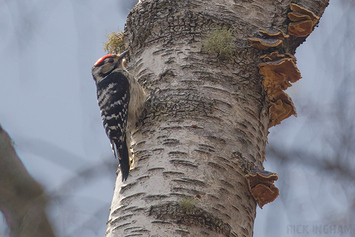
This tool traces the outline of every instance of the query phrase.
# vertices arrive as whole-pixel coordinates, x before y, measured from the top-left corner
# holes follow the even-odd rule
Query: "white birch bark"
[[[256,209],[256,203],[250,193],[244,175],[254,167],[262,167],[267,139],[269,118],[267,101],[256,66],[260,61],[261,51],[250,47],[246,39],[262,29],[280,28],[284,27],[289,1],[242,1],[222,0],[211,1],[199,0],[191,1],[185,0],[177,1],[167,0],[138,2],[128,17],[125,32],[131,51],[131,64],[128,71],[137,77],[150,96],[145,117],[133,135],[134,142],[133,148],[137,163],[126,182],[122,183],[120,177],[117,178],[106,235],[107,237],[120,236],[252,236]],[[225,27],[234,31],[236,50],[231,61],[219,61],[216,56],[202,52],[201,47],[206,35],[215,29]],[[288,49],[293,53],[299,42]]]

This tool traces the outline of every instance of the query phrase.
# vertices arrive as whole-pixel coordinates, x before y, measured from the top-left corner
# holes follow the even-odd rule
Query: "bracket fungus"
[[[270,120],[269,125],[269,127],[271,127],[279,124],[285,119],[291,116],[292,115],[297,116],[296,110],[294,105],[291,99],[285,92],[281,91],[280,90],[276,96],[275,100],[270,102],[269,115]]]
[[[301,78],[301,75],[295,64],[295,58],[287,56],[288,58],[284,55],[284,58],[274,61],[270,61],[259,64],[259,73],[264,76],[263,85],[268,95],[271,100],[275,98],[274,94],[275,94],[279,91],[284,90],[291,86],[291,83],[295,82]],[[274,55],[269,55],[270,59],[277,58],[281,57],[281,55],[277,54],[276,55],[272,53]]]
[[[306,20],[311,20],[311,17],[307,15],[304,15],[300,13],[296,12],[289,12],[288,14],[288,18],[293,22],[301,21]]]
[[[279,39],[272,39],[254,38],[248,38],[248,40],[253,44],[250,46],[256,47],[254,48],[265,50],[269,48],[271,48],[278,47],[283,45],[283,40]]]
[[[299,37],[305,37],[309,35],[313,30],[312,20],[307,20],[306,21],[294,22],[290,23],[288,27],[288,32],[291,36],[292,35]]]
[[[286,36],[282,30],[259,30],[259,32],[266,36],[268,37],[266,38],[278,39],[282,40],[289,37],[287,34]]]
[[[279,189],[272,184],[278,179],[278,175],[275,173],[273,173],[266,171],[257,168],[245,175],[252,195],[257,202],[260,208],[261,208],[266,204],[272,202],[278,197],[279,193]]]
[[[269,54],[262,55],[260,58],[261,59],[265,62],[274,61],[275,61],[285,58],[289,58],[293,60],[295,62],[298,60],[291,54],[290,53],[280,54],[276,51],[274,52],[273,52]]]
[[[288,29],[288,34],[293,35],[299,37],[305,37],[309,35],[312,32],[315,25],[318,21],[319,17],[309,10],[306,9],[296,4],[292,3],[290,5],[292,12],[288,12],[288,17],[292,22],[289,24]]]
[[[282,54],[277,53],[279,52],[273,52],[266,55],[261,56],[261,58],[264,62],[259,64],[259,73],[263,75],[263,79],[262,83],[265,90],[266,90],[267,94],[270,99],[269,118],[270,118],[269,127],[271,127],[281,123],[285,119],[293,115],[297,116],[296,112],[295,107],[291,99],[284,91],[293,83],[297,81],[301,78],[301,74],[295,64],[296,58],[292,55],[288,53]]]
[[[312,21],[313,21],[313,25],[314,25],[318,22],[320,17],[319,17],[313,13],[313,12],[298,5],[293,3],[290,3],[290,7],[292,11],[305,15],[309,16]]]

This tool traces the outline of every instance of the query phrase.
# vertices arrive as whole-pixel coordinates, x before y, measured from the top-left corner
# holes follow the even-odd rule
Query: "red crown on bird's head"
[[[101,63],[105,58],[113,56],[111,55],[113,54],[110,54],[106,55],[98,59],[94,65],[95,66]]]

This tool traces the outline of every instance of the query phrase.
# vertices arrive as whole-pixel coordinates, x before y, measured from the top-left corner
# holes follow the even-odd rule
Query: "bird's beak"
[[[119,55],[118,60],[119,61],[120,61],[130,52],[127,50],[125,51]]]

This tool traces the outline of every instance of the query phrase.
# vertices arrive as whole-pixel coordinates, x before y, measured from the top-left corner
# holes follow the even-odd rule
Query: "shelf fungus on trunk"
[[[245,175],[252,195],[257,202],[260,208],[261,208],[266,204],[272,202],[278,197],[279,193],[279,189],[272,184],[278,179],[278,175],[275,173],[273,173],[266,171],[257,168]]]
[[[282,46],[283,42],[281,39],[272,39],[254,38],[248,38],[248,39],[252,44],[253,47],[264,50],[270,48],[272,48]]]
[[[318,21],[319,17],[309,10],[306,9],[296,4],[292,3],[290,5],[292,12],[288,12],[288,17],[292,22],[289,24],[288,29],[288,34],[291,35],[298,37],[306,37],[312,32],[314,27]]]
[[[271,127],[281,123],[285,119],[293,115],[297,116],[295,108],[293,103],[290,97],[283,91],[290,87],[292,82],[293,83],[297,81],[302,77],[295,63],[297,59],[292,55],[287,53],[283,54],[278,54],[277,52],[273,52],[273,53],[266,55],[261,56],[261,58],[264,62],[259,64],[259,73],[263,75],[263,79],[262,83],[264,88],[265,89],[270,100],[269,116],[270,120],[269,127]]]
[[[263,63],[258,64],[260,74],[263,75],[263,79],[262,83],[264,88],[265,89],[270,100],[269,115],[270,120],[269,127],[271,127],[281,123],[281,121],[293,115],[297,115],[294,105],[290,97],[285,93],[283,91],[290,87],[292,83],[296,82],[302,77],[296,65],[296,59],[292,54],[288,53],[280,54],[276,51],[269,54],[263,55],[260,57]],[[251,46],[262,50],[278,47],[283,45],[283,41],[289,37],[284,34],[282,30],[258,30],[265,38],[247,38],[252,43]]]
[[[270,60],[277,59],[274,61],[269,61],[262,63],[258,65],[259,69],[259,73],[264,76],[263,83],[264,88],[266,91],[268,96],[271,100],[275,99],[275,94],[278,94],[279,91],[284,90],[291,86],[291,83],[298,81],[301,77],[301,75],[295,64],[295,58],[284,55],[276,54],[273,53],[267,56],[261,56],[266,60]]]
[[[313,30],[320,18],[312,12],[296,4],[290,3],[291,12],[287,14],[291,22],[288,26],[288,35],[285,35],[283,31],[279,29],[275,29],[259,30],[259,37],[247,39],[251,42],[251,46],[264,51],[266,53],[260,57],[261,63],[258,64],[260,76],[262,74],[262,84],[269,99],[269,128],[279,124],[285,119],[292,115],[297,116],[295,107],[291,99],[284,91],[302,77],[296,65],[296,58],[289,52],[294,52],[292,45],[293,41],[298,40],[305,40],[297,37],[307,37]],[[267,203],[274,201],[279,194],[279,189],[273,185],[274,181],[278,179],[277,174],[262,170],[257,168],[245,175],[251,192],[261,209]]]
[[[288,35],[285,35],[283,31],[279,29],[277,30],[270,29],[266,30],[259,30],[260,38],[247,38],[251,42],[251,46],[268,52],[275,51],[260,57],[263,62],[258,64],[259,72],[263,77],[262,83],[267,95],[270,100],[269,115],[270,120],[269,127],[271,127],[281,123],[281,121],[293,115],[297,116],[296,111],[291,99],[284,91],[293,83],[297,81],[302,77],[296,65],[296,58],[291,54],[286,52],[291,39],[296,39],[288,37],[291,35],[298,37],[305,37],[309,35],[320,18],[312,12],[296,4],[291,3],[290,6],[291,10],[288,14],[288,18],[292,21],[288,27]],[[282,51],[286,53],[281,54],[277,51]]]
[[[247,39],[251,42],[251,46],[256,48],[258,49],[265,50],[271,48],[282,47],[283,45],[283,40],[289,36],[287,35],[286,35],[280,30],[259,30],[259,32],[265,37],[263,38],[249,38]]]
[[[293,60],[295,62],[298,60],[291,54],[290,53],[280,54],[279,53],[275,51],[276,52],[273,52],[269,54],[262,55],[260,58],[261,59],[265,62],[274,61],[275,61],[285,58],[289,58]]]
[[[279,124],[285,119],[293,115],[297,117],[297,113],[296,112],[295,107],[291,99],[285,92],[281,91],[279,91],[274,100],[270,102],[269,115],[270,120],[269,127],[271,127]]]
[[[284,39],[289,37],[287,34],[286,36],[282,30],[259,30],[259,32],[268,38],[275,39],[284,40]]]

